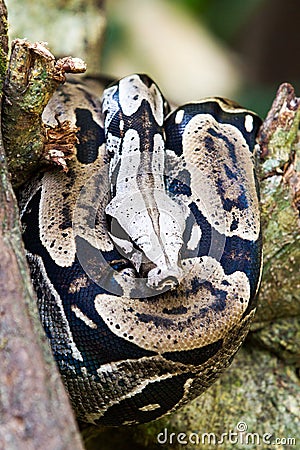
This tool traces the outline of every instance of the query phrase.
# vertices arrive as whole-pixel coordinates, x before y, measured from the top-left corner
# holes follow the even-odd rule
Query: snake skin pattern
[[[261,239],[258,186],[255,174],[255,139],[261,121],[255,114],[225,99],[211,98],[183,105],[172,112],[155,83],[148,76],[133,74],[104,89],[103,98],[83,83],[69,82],[59,89],[44,111],[43,121],[52,127],[66,120],[76,125],[78,142],[74,158],[69,161],[67,173],[57,169],[37,175],[20,193],[20,206],[24,240],[42,322],[76,414],[84,422],[113,426],[147,422],[174,411],[206,390],[229,365],[246,336],[254,313],[261,269]]]

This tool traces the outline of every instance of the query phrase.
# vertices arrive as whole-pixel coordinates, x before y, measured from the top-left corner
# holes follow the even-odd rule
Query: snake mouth
[[[179,267],[162,269],[158,267],[156,267],[148,272],[147,283],[148,287],[153,288],[160,291],[164,291],[172,289],[176,289],[179,285],[182,278],[182,271]]]
[[[179,285],[179,280],[174,276],[168,276],[168,277],[158,283],[157,289],[160,290],[171,290],[176,289]]]

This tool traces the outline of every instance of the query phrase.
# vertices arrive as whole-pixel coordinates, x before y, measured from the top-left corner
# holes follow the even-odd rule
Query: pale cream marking
[[[97,329],[97,324],[94,322],[83,313],[77,305],[71,305],[71,309],[74,313],[78,319],[82,320],[87,326],[93,329]]]
[[[162,96],[154,82],[150,87],[150,88],[146,86],[138,75],[134,74],[135,75],[130,75],[120,80],[119,85],[119,100],[121,108],[125,115],[130,116],[138,110],[143,100],[146,100],[150,106],[155,119],[158,124],[162,126],[164,120],[163,111],[164,110],[163,105],[164,104]]]
[[[157,409],[161,408],[161,405],[160,405],[156,403],[157,404],[149,404],[139,408],[137,408],[141,411],[153,411]]]
[[[98,375],[113,373],[118,373],[123,365],[129,365],[133,364],[134,365],[138,362],[139,365],[143,363],[149,362],[153,363],[153,368],[157,364],[161,364],[162,362],[166,363],[165,358],[160,354],[152,356],[145,356],[138,359],[139,360],[133,359],[128,359],[120,360],[116,362],[112,361],[111,363],[102,364],[97,370]],[[173,370],[172,374],[174,375],[183,373],[188,370],[191,370],[185,364],[178,362],[170,361],[168,359],[167,363],[169,367],[169,370]],[[177,370],[179,372],[174,372]]]
[[[249,114],[248,113],[245,117],[245,123],[244,123],[246,131],[250,133],[251,132],[253,131],[253,125],[254,127],[253,120],[253,116],[252,116]]]
[[[120,167],[117,175],[116,190],[116,195],[106,207],[106,213],[107,213],[113,216],[112,212],[121,205],[123,201],[131,201],[128,197],[134,195],[135,192],[138,192],[137,177],[138,169],[140,162],[140,141],[139,134],[134,129],[128,129],[125,134],[123,140],[122,159],[117,153],[114,165],[117,165],[120,159]],[[110,176],[113,174],[110,171]]]
[[[104,250],[111,250],[113,247],[107,233],[103,203],[109,194],[104,181],[106,178],[104,173],[100,177],[103,166],[101,154],[99,158],[94,164],[81,164],[75,160],[70,161],[69,168],[74,172],[75,182],[70,190],[68,187],[70,180],[64,172],[50,172],[45,174],[43,178],[39,216],[40,234],[41,241],[56,264],[62,267],[68,267],[72,265],[75,259],[76,248],[75,241],[75,236],[80,236],[86,240],[95,247]],[[69,219],[72,221],[66,229],[65,224],[64,208],[69,211]],[[100,199],[99,204],[91,203],[96,193]],[[95,227],[95,219],[98,211],[99,224]],[[93,210],[95,217],[90,217]],[[63,197],[67,192],[68,198]],[[86,208],[88,204],[91,208]],[[101,183],[97,182],[100,178]]]
[[[184,391],[183,395],[175,405],[166,413],[163,415],[168,415],[173,413],[174,412],[179,408],[187,403],[190,396],[189,390],[195,380],[195,379],[199,377],[199,373],[196,372],[195,374],[195,378],[188,378],[184,384],[183,389],[184,387]]]
[[[201,229],[197,223],[194,223],[192,229],[191,233],[190,238],[187,244],[187,249],[190,250],[195,250],[197,247],[201,238],[202,234]]]
[[[151,175],[153,176],[153,185],[152,189],[156,190],[159,189],[165,191],[164,177],[165,155],[165,143],[161,134],[156,133],[153,138],[153,151],[151,163]],[[148,178],[150,174],[147,174]],[[147,192],[144,193],[147,195]],[[148,186],[144,189],[148,188]]]
[[[41,242],[48,252],[55,263],[62,267],[67,267],[72,265],[75,259],[76,247],[72,227],[64,228],[62,226],[64,222],[63,210],[65,203],[63,196],[65,186],[68,181],[65,173],[61,172],[57,172],[53,173],[49,172],[43,176],[39,214],[39,220],[40,238]],[[67,207],[73,208],[72,201],[68,201]]]
[[[175,122],[176,124],[180,124],[182,122],[184,115],[185,111],[184,113],[184,110],[181,110],[177,111],[177,112],[175,116]]]
[[[185,128],[182,139],[185,159],[191,176],[191,184],[193,199],[203,214],[209,222],[218,232],[227,236],[237,236],[249,240],[257,240],[260,230],[260,220],[259,205],[257,196],[252,155],[245,139],[240,131],[232,125],[219,123],[209,114],[198,114],[192,118]],[[233,205],[230,211],[224,210],[218,190],[218,185],[221,179],[226,199],[236,201],[241,193],[240,184],[244,186],[243,194],[246,198],[249,207],[242,210]],[[231,159],[226,143],[222,140],[214,137],[208,130],[215,129],[215,133],[223,133],[236,147],[237,163]],[[205,140],[209,135],[212,140],[214,149],[206,148]],[[225,168],[226,166],[235,173],[238,179],[228,177]],[[211,153],[215,149],[218,159]],[[231,229],[233,222],[236,226]]]
[[[129,392],[128,392],[124,395],[121,396],[117,399],[110,402],[107,406],[105,410],[103,408],[103,413],[111,407],[112,405],[120,403],[123,400],[133,397],[137,394],[139,394],[146,388],[150,385],[157,382],[172,378],[175,375],[172,373],[167,373],[169,374],[158,375],[150,377],[143,381],[135,387]]]
[[[119,151],[121,143],[121,138],[119,138],[108,132],[106,138],[106,149],[110,148],[109,149],[114,152],[112,153],[114,154],[110,157],[109,166],[109,179],[111,179],[113,175],[114,170],[115,170],[120,158]]]
[[[82,375],[84,375],[85,378],[88,378],[88,371],[86,367],[81,367],[81,371]]]
[[[69,293],[73,294],[79,292],[81,289],[86,287],[88,283],[88,278],[86,275],[82,275],[82,276],[76,279],[71,283],[70,284],[68,292]]]
[[[113,245],[108,234],[105,213],[105,206],[109,197],[108,174],[108,165],[103,165],[103,159],[100,157],[94,164],[84,165],[89,167],[76,167],[77,175],[77,181],[73,189],[75,193],[74,195],[76,198],[72,213],[73,231],[74,235],[83,238],[92,246],[103,251],[109,251],[113,249]],[[78,191],[78,184],[80,189]]]
[[[80,107],[88,110],[92,113],[93,119],[102,129],[103,126],[102,114],[98,113],[101,111],[101,101],[99,97],[94,94],[96,93],[85,84],[74,84],[66,82],[63,87],[55,92],[46,106],[42,115],[42,119],[45,124],[52,126],[57,126],[57,116],[60,122],[68,121],[75,125],[76,125],[76,108]],[[93,97],[94,106],[91,102],[89,98],[85,95],[85,91],[90,97]]]
[[[194,381],[194,378],[189,378],[189,380],[188,378],[184,384],[184,395],[186,395],[189,391],[190,388]]]

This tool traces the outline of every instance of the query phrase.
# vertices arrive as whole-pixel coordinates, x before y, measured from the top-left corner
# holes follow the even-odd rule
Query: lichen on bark
[[[29,179],[31,175],[51,161],[51,153],[49,156],[49,139],[54,132],[46,127],[42,120],[42,112],[59,85],[65,82],[67,73],[81,73],[85,71],[86,67],[85,63],[80,59],[68,57],[56,60],[43,42],[31,43],[26,40],[17,39],[12,44],[11,55],[4,85],[3,118],[3,136],[8,162],[9,169],[12,176],[12,182],[16,188]],[[76,138],[76,129],[64,124],[63,134],[60,129],[62,125],[58,123],[56,139],[61,135],[63,142],[57,143],[58,149],[70,150],[70,141],[75,146]],[[68,131],[72,134],[71,140]]]
[[[299,277],[300,257],[300,201],[300,142],[299,138],[300,106],[300,99],[295,96],[294,90],[291,85],[285,83],[279,88],[276,98],[260,132],[259,143],[262,150],[262,163],[260,167],[260,179],[264,260],[264,266],[256,322],[268,322],[275,319],[300,315],[300,281]]]

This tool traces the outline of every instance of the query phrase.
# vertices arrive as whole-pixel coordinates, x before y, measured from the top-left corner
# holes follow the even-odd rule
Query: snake
[[[24,242],[41,321],[75,413],[80,421],[100,426],[119,426],[149,422],[175,411],[207,390],[231,363],[247,334],[256,309],[262,262],[259,187],[256,171],[256,138],[261,122],[256,114],[225,98],[211,97],[171,108],[155,82],[145,74],[131,74],[96,91],[90,82],[71,80],[58,89],[43,112],[43,123],[52,128],[67,120],[76,127],[77,144],[66,171],[56,168],[41,171],[20,190],[19,201]]]

